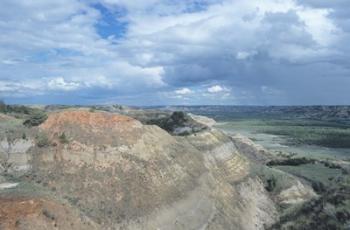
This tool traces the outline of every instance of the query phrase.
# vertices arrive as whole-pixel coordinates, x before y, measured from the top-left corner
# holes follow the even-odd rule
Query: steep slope
[[[259,161],[252,160],[250,156],[259,157],[258,147],[246,141],[242,145],[215,128],[206,127],[186,136],[173,136],[156,125],[144,125],[139,121],[127,116],[105,112],[93,112],[81,108],[64,110],[50,113],[47,120],[37,128],[29,128],[31,135],[27,138],[31,144],[20,152],[26,156],[27,169],[23,172],[25,176],[18,176],[6,166],[2,171],[7,170],[0,179],[2,184],[17,184],[12,188],[0,189],[0,202],[4,208],[0,210],[0,218],[3,228],[28,229],[206,229],[240,229],[245,230],[264,229],[278,220],[278,203],[291,202],[300,198],[297,193],[302,186],[291,189],[296,183],[284,183],[271,192],[266,190],[266,181],[269,177],[265,171],[256,169],[256,165]],[[203,125],[208,122],[212,124],[212,120],[195,117],[192,119],[200,119]],[[10,143],[20,143],[21,137],[17,135]],[[277,181],[284,181],[286,177],[282,174]],[[30,187],[23,190],[23,183]],[[16,180],[12,181],[14,175]]]
[[[216,184],[213,191],[216,201],[217,208],[214,217],[208,226],[208,229],[242,229],[246,230],[255,229],[263,229],[267,226],[269,226],[275,222],[277,218],[277,208],[265,189],[263,181],[257,175],[251,175],[251,163],[244,155],[240,154],[229,136],[215,129],[206,131],[186,137],[189,142],[202,152],[205,159],[205,164],[210,171]]]
[[[247,137],[244,136],[240,134],[237,134],[231,137],[234,143],[240,151],[242,153],[246,156],[252,161],[256,163],[265,163],[275,158],[277,158],[271,154],[264,148],[262,146],[255,143]]]
[[[103,226],[121,226],[130,221],[136,221],[160,207],[174,202],[183,197],[197,185],[199,177],[207,170],[202,165],[202,157],[193,147],[181,144],[166,132],[155,126],[143,126],[140,122],[124,116],[101,112],[92,113],[87,111],[67,111],[51,114],[45,123],[40,126],[43,132],[47,133],[51,142],[56,145],[35,154],[33,161],[34,176],[50,187],[55,189],[57,194],[69,200],[76,206],[80,208],[84,213]],[[67,139],[67,143],[61,143],[60,136],[64,133]]]
[[[52,146],[45,148],[36,148],[32,163],[33,171],[32,178],[55,191],[56,196],[64,198],[103,228],[132,229],[231,229],[262,229],[265,224],[269,225],[274,222],[276,215],[275,207],[264,188],[263,184],[257,177],[249,178],[249,161],[238,153],[230,138],[215,129],[209,130],[183,137],[175,137],[154,125],[143,125],[138,121],[128,117],[104,112],[89,112],[85,110],[68,110],[50,114],[49,118],[39,128],[46,134]],[[254,221],[249,222],[245,220],[254,218]],[[246,190],[251,192],[248,198]],[[64,133],[65,140],[61,141]]]

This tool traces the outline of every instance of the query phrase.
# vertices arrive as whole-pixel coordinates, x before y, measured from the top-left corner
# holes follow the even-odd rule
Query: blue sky
[[[52,1],[2,0],[0,10],[0,98],[9,103],[42,104],[109,104],[113,103],[134,105],[197,104],[269,105],[342,104],[350,104],[350,1],[346,0],[201,0],[70,0]]]

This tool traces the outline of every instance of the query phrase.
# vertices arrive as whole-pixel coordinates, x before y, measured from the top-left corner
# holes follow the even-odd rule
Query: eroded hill
[[[12,125],[14,135],[12,139],[8,138],[8,132],[1,133],[1,170],[0,185],[13,183],[11,188],[0,188],[0,197],[4,205],[12,204],[12,208],[2,208],[0,219],[3,228],[24,229],[185,229],[264,229],[278,221],[280,204],[304,202],[316,196],[308,185],[302,183],[291,175],[265,167],[250,158],[260,153],[251,153],[257,147],[247,148],[248,143],[239,145],[230,137],[215,128],[205,127],[181,136],[172,135],[156,125],[148,125],[128,116],[108,112],[92,111],[82,108],[61,110],[50,112],[47,120],[38,127],[24,127],[19,119],[5,117],[1,124]],[[269,188],[271,177],[275,180],[273,188]],[[204,126],[203,118],[195,123]]]

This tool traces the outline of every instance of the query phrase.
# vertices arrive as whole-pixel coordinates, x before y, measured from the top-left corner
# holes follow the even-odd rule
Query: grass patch
[[[305,179],[309,181],[320,182],[323,184],[328,185],[331,183],[331,179],[337,178],[342,173],[340,169],[335,169],[327,167],[320,163],[315,163],[317,164],[307,164],[296,166],[278,166],[274,167],[276,168],[289,173]]]
[[[289,122],[285,124],[282,123],[277,125],[266,126],[259,130],[258,132],[270,134],[274,135],[278,135],[287,136],[289,139],[289,144],[300,145],[304,144],[335,148],[350,148],[350,129],[342,127],[316,126],[312,125],[308,126],[307,125],[291,124]]]
[[[247,130],[252,132],[259,133],[283,136],[287,138],[287,144],[292,145],[314,145],[332,148],[350,148],[350,125],[342,122],[299,119],[236,119],[227,124],[217,126],[226,130]]]
[[[3,102],[0,99],[0,113],[2,113],[7,114],[16,118],[19,119],[25,120],[24,123],[25,126],[30,127],[39,125],[48,118],[44,110],[39,108],[32,107],[21,105],[7,105]]]

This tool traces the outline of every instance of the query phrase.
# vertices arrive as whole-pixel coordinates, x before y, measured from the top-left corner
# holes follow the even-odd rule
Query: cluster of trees
[[[198,123],[194,120],[187,114],[181,111],[176,111],[172,113],[172,114],[165,117],[160,118],[152,119],[146,122],[148,124],[156,125],[169,132],[178,135],[189,135],[189,134],[197,132],[206,128],[207,127],[203,125]],[[176,133],[176,129],[181,129],[182,127],[183,131],[179,133]]]
[[[32,108],[27,106],[21,105],[6,105],[4,101],[0,100],[0,113],[11,114],[18,118],[24,119],[25,120],[23,124],[28,127],[37,126],[39,125],[47,119],[47,114],[42,110],[36,108]]]
[[[297,166],[305,164],[314,163],[315,163],[315,160],[303,157],[301,158],[291,158],[283,160],[273,160],[267,163],[268,166],[284,165],[285,166]]]

